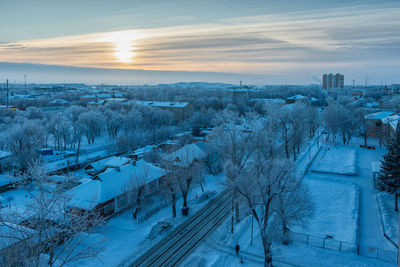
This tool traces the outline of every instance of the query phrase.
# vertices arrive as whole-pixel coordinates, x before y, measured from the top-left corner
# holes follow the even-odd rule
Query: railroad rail
[[[176,266],[190,253],[195,246],[224,220],[230,214],[232,207],[232,199],[230,190],[226,189],[216,197],[210,201],[204,207],[194,214],[172,232],[160,241],[135,261],[131,266]]]

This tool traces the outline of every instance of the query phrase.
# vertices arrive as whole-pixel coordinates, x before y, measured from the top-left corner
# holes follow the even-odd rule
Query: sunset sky
[[[400,4],[398,0],[388,1],[328,1],[322,0],[282,1],[214,1],[209,0],[197,1],[61,1],[0,1],[0,62],[31,63],[83,67],[171,71],[218,72],[265,75],[280,78],[270,79],[271,83],[316,83],[324,72],[344,72],[346,83],[350,84],[353,78],[361,83],[367,73],[370,83],[399,83],[400,57]]]

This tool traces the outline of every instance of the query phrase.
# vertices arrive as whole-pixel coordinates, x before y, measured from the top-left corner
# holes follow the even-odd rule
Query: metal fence
[[[397,250],[395,251],[391,251],[378,248],[368,247],[361,247],[360,245],[359,254],[366,257],[375,258],[388,262],[394,263],[398,263],[398,254]]]
[[[306,244],[314,247],[344,252],[357,253],[355,254],[359,255],[372,258],[376,258],[387,262],[396,263],[398,262],[398,254],[397,250],[393,251],[386,250],[378,248],[357,246],[358,245],[348,242],[336,240],[328,237],[323,238],[302,233],[289,232],[289,237],[290,241],[300,243]]]
[[[323,238],[302,233],[289,232],[289,237],[290,241],[302,243],[312,246],[320,248],[339,251],[356,253],[357,251],[357,245],[349,242],[341,241],[326,237],[324,238]]]

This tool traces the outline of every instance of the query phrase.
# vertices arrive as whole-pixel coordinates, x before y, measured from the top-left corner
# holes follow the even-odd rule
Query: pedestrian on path
[[[236,255],[237,256],[239,254],[240,248],[239,244],[237,243],[235,247]]]

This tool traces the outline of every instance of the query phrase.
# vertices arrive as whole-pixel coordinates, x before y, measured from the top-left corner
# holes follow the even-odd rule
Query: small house
[[[165,174],[165,170],[157,167],[143,160],[131,161],[127,164],[113,168],[108,168],[103,172],[98,174],[91,180],[81,184],[68,191],[70,198],[68,205],[68,212],[78,214],[83,211],[93,211],[97,212],[102,216],[106,218],[129,207],[135,203],[135,194],[133,184],[142,188],[145,195],[151,194],[157,191],[162,180]]]

